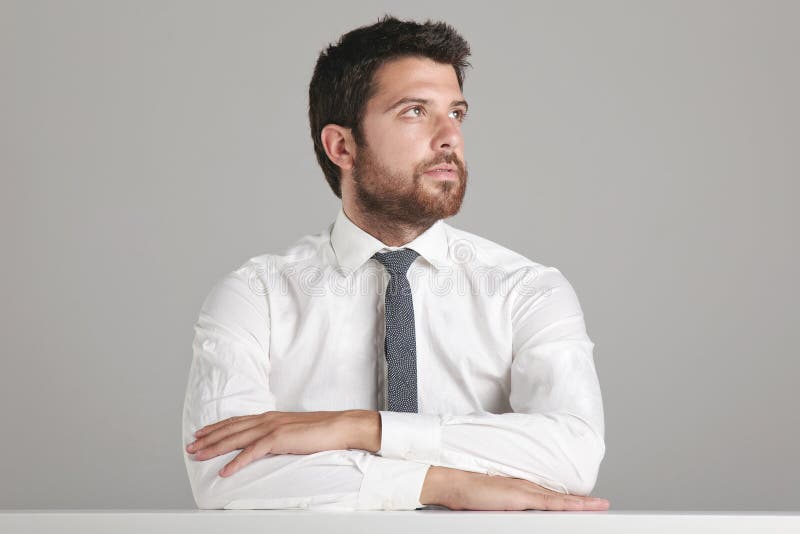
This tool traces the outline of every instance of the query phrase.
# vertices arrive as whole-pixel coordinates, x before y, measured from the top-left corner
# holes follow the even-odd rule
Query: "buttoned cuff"
[[[358,510],[412,510],[426,506],[419,502],[426,475],[430,465],[418,462],[384,458],[379,456],[369,455],[369,463],[364,474],[358,498]]]
[[[385,458],[391,458],[411,460],[438,465],[439,461],[441,442],[441,417],[436,414],[427,414],[387,411],[379,411],[381,418],[381,447],[377,454]]]

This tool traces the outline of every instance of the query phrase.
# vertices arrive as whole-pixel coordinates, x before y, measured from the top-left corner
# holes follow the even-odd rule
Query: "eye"
[[[410,111],[416,110],[420,111],[420,114],[415,114],[416,117],[421,116],[424,112],[423,113],[423,108],[420,106],[415,106],[411,108],[410,108],[403,113],[403,115],[407,114]]]
[[[458,118],[459,122],[463,122],[465,120],[467,116],[467,112],[463,110],[454,110],[450,113],[458,113]]]

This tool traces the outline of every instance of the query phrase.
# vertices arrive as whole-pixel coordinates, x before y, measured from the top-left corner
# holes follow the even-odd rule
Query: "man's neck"
[[[434,224],[436,220],[422,222],[415,224],[401,222],[379,214],[364,212],[356,207],[342,205],[345,214],[354,224],[386,245],[396,247],[408,244]]]

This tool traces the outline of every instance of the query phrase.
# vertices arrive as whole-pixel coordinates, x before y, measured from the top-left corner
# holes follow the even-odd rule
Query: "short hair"
[[[351,129],[357,146],[364,146],[362,122],[367,103],[377,90],[373,74],[386,62],[404,57],[425,57],[440,63],[453,65],[458,81],[459,87],[462,91],[465,69],[472,66],[466,59],[470,54],[469,44],[455,29],[443,22],[425,22],[403,21],[387,14],[372,25],[359,27],[341,36],[338,42],[327,47],[319,55],[309,87],[309,122],[317,160],[334,194],[341,199],[341,179],[340,168],[328,158],[321,140],[321,132],[326,124],[335,124]]]

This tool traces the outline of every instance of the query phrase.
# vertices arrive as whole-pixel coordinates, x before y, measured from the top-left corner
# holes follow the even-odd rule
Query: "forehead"
[[[407,57],[393,60],[383,64],[375,73],[374,80],[377,87],[377,91],[368,103],[368,109],[380,111],[401,97],[421,97],[425,96],[435,98],[439,96],[449,102],[454,99],[463,97],[458,82],[455,70],[452,65],[439,63],[428,58],[412,57]]]

